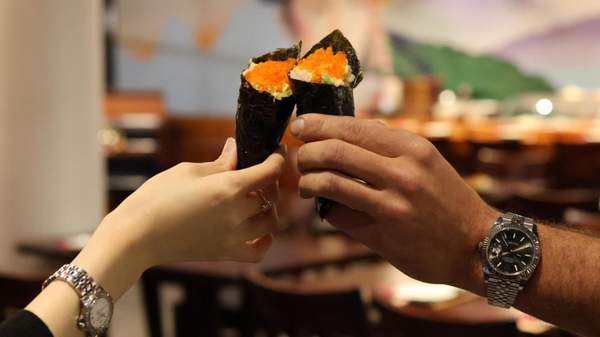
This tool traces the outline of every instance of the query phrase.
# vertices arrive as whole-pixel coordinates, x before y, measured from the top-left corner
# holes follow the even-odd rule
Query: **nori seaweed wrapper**
[[[278,148],[281,139],[288,123],[296,102],[294,95],[277,100],[269,92],[259,92],[251,86],[242,73],[241,78],[236,116],[237,169],[243,169],[261,163]],[[283,61],[293,58],[298,58],[300,51],[300,42],[290,48],[278,49],[274,51],[252,59],[252,63],[260,63],[270,60]]]
[[[300,116],[306,113],[318,113],[330,115],[349,116],[354,116],[354,108],[353,89],[359,84],[362,79],[362,71],[354,48],[339,30],[335,30],[324,38],[310,49],[303,58],[304,58],[321,48],[331,47],[334,53],[341,51],[345,53],[350,68],[355,77],[353,82],[348,86],[339,86],[306,82],[294,79],[290,79],[297,106],[296,115]],[[317,198],[315,201],[317,212],[322,219],[326,217],[328,213],[335,204],[333,201],[323,198]]]

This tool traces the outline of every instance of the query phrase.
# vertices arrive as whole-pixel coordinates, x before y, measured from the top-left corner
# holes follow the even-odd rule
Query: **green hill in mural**
[[[394,67],[396,74],[405,78],[423,75],[437,75],[441,80],[444,88],[456,90],[462,85],[468,84],[473,90],[473,98],[482,98],[505,99],[526,92],[549,92],[553,90],[552,86],[542,77],[525,74],[512,64],[493,56],[484,55],[480,56],[473,56],[459,50],[444,46],[439,46],[411,41],[398,36],[391,36],[394,56]]]

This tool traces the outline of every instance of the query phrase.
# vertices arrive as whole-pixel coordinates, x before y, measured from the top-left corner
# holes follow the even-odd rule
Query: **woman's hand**
[[[182,163],[151,178],[104,219],[87,245],[73,263],[80,266],[99,279],[98,281],[118,296],[124,282],[104,276],[110,271],[127,272],[132,282],[146,269],[152,266],[169,262],[197,260],[231,260],[245,262],[255,262],[260,260],[269,248],[271,241],[270,233],[278,228],[277,210],[275,205],[278,194],[277,182],[285,162],[283,150],[274,153],[262,163],[246,169],[236,171],[236,150],[235,141],[229,138],[220,157],[213,162],[201,163]],[[257,194],[258,189],[264,191],[264,195],[274,206],[265,212],[261,208],[263,202]]]
[[[261,259],[269,245],[270,241],[268,234],[277,229],[277,213],[275,207],[265,212],[261,211],[262,201],[254,191],[263,190],[267,198],[275,204],[277,196],[276,184],[285,163],[281,152],[273,154],[263,163],[246,169],[234,171],[236,164],[236,150],[235,141],[230,138],[227,142],[220,157],[213,162],[201,163],[182,163],[150,179],[107,217],[104,226],[134,240],[137,251],[148,258],[148,265],[174,261],[197,260],[230,260],[255,262]]]
[[[104,219],[84,249],[72,263],[82,268],[116,300],[136,281],[145,269],[158,264],[175,261],[194,260],[230,260],[252,262],[260,260],[270,245],[271,239],[270,233],[277,228],[277,212],[275,206],[265,212],[261,208],[263,202],[255,191],[264,190],[266,198],[273,203],[277,201],[277,182],[285,161],[283,151],[278,151],[260,164],[246,169],[234,171],[236,164],[236,148],[234,139],[228,139],[221,155],[217,160],[207,163],[186,163],[178,165],[150,179]],[[26,307],[41,319],[49,328],[54,336],[83,336],[74,319],[79,311],[79,298],[70,286],[63,282],[53,282]]]

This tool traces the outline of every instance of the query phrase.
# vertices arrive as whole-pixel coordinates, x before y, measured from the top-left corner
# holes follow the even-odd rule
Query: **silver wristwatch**
[[[112,317],[113,309],[113,302],[111,296],[87,274],[88,273],[76,265],[64,265],[43,283],[42,289],[46,288],[50,283],[56,280],[64,281],[72,287],[78,294],[81,302],[80,309],[80,313],[77,322],[77,326],[89,337],[98,337],[103,335],[108,328]]]
[[[504,308],[510,308],[514,303],[518,294],[524,287],[538,265],[541,255],[541,251],[539,239],[537,232],[537,226],[532,219],[511,213],[507,213],[497,219],[486,238],[479,243],[479,250],[482,257],[484,278],[487,285],[487,296],[489,304]]]

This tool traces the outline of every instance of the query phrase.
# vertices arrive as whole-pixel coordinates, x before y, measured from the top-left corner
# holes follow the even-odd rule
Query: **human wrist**
[[[132,227],[115,217],[107,216],[98,227],[94,234],[85,247],[71,263],[83,269],[116,300],[138,279],[142,272],[151,265],[150,258],[143,248],[143,243],[128,229]]]
[[[484,204],[484,206],[472,215],[469,227],[471,229],[469,233],[465,250],[466,257],[458,260],[464,262],[461,268],[456,268],[457,272],[456,279],[456,285],[461,288],[472,292],[481,295],[485,294],[485,283],[483,275],[481,256],[477,246],[487,235],[494,222],[503,214],[490,206]]]

